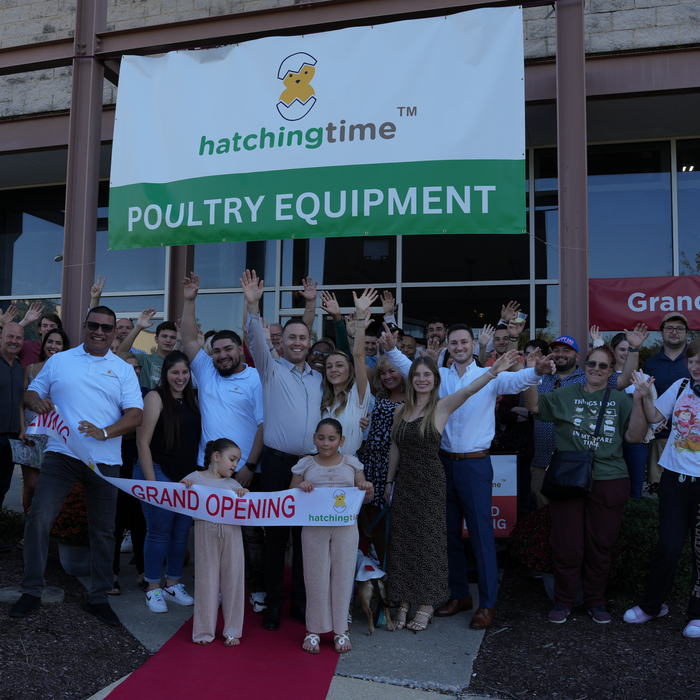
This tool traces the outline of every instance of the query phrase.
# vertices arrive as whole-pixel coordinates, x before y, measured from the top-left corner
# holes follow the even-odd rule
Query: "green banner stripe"
[[[526,229],[525,160],[510,161],[464,160],[342,166],[213,176],[162,184],[139,184],[110,188],[109,236],[111,249],[122,249],[231,241],[349,236],[448,233],[521,233]]]

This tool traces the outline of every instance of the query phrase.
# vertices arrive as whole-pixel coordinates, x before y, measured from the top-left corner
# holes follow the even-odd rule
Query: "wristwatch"
[[[249,462],[245,462],[247,463],[244,465],[246,467],[253,472],[255,472],[257,468],[257,464]]]

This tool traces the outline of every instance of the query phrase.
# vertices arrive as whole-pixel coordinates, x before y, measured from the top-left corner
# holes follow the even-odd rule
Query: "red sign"
[[[589,279],[589,306],[590,324],[599,326],[604,331],[632,330],[636,324],[642,322],[646,324],[650,330],[658,330],[663,318],[670,312],[681,312],[687,319],[691,330],[700,329],[700,276],[680,276],[674,277],[599,279]]]

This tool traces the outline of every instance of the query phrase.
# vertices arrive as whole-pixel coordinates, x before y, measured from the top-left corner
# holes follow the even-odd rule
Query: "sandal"
[[[403,606],[398,606],[396,611],[404,613],[403,619],[396,617],[394,619],[394,628],[396,631],[406,628],[406,618],[410,610]]]
[[[109,591],[107,591],[107,594],[112,596],[116,596],[121,594],[121,590],[119,582],[116,579],[113,584],[113,589]]]
[[[352,646],[350,644],[350,640],[346,634],[335,634],[334,639],[335,651],[339,654],[347,653],[352,650]],[[346,645],[350,645],[349,648],[341,648]]]
[[[197,641],[193,640],[195,644],[203,646],[205,646],[211,643],[211,639],[210,641],[206,641],[202,640],[203,641]]]
[[[407,624],[407,628],[416,633],[420,631],[424,631],[428,625],[433,623],[433,613],[426,610],[417,609],[413,619]],[[427,622],[423,622],[416,619],[417,614],[425,617]]]
[[[317,634],[311,633],[307,633],[304,639],[303,645],[308,644],[312,647],[307,649],[304,645],[302,649],[307,652],[313,654],[320,654],[320,638]]]
[[[238,638],[231,636],[225,636],[223,644],[226,647],[234,647],[240,645],[240,638]]]

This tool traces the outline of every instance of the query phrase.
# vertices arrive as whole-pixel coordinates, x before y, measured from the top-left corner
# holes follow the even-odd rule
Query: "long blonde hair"
[[[348,379],[344,387],[337,394],[334,387],[326,378],[323,385],[323,395],[321,405],[321,413],[335,405],[333,416],[337,417],[343,413],[347,405],[350,392],[355,383],[355,373],[354,360],[345,352],[341,350],[333,350],[326,359],[326,363],[334,354],[340,356],[347,360],[349,367],[349,372]]]
[[[426,431],[430,427],[437,432],[435,421],[436,408],[439,400],[439,390],[441,379],[438,367],[433,358],[422,356],[415,359],[410,369],[406,385],[406,401],[398,410],[395,415],[391,435],[392,441],[396,441],[397,437],[401,436],[416,405],[417,394],[413,385],[413,381],[417,368],[421,365],[425,365],[434,376],[434,386],[430,395],[425,414],[421,420],[420,429],[420,437],[425,438]]]

